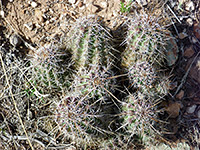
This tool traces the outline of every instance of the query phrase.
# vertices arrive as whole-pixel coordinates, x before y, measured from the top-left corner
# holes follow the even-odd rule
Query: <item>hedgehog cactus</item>
[[[111,49],[112,49],[109,43],[110,38],[110,34],[109,33],[104,27],[94,20],[94,18],[90,18],[88,19],[83,19],[77,20],[73,28],[69,33],[70,40],[69,38],[70,43],[68,48],[69,48],[72,55],[72,62],[74,65],[74,69],[78,70],[84,67],[89,67],[92,63],[93,67],[95,65],[109,66],[107,65],[110,64],[111,60],[110,55]]]
[[[90,99],[90,98],[97,101],[98,100],[105,100],[109,95],[108,91],[112,93],[114,92],[115,87],[115,83],[116,83],[115,79],[112,79],[113,73],[112,71],[108,71],[107,68],[97,68],[96,66],[92,66],[88,68],[82,68],[82,70],[81,70],[74,75],[74,79],[72,83],[71,89],[77,94],[82,97],[85,97],[86,99]]]
[[[110,98],[111,93],[114,92],[116,80],[111,77],[115,75],[112,70],[112,63],[111,58],[112,48],[109,43],[110,35],[108,31],[102,26],[92,18],[88,19],[81,19],[76,21],[74,26],[72,30],[68,33],[68,38],[67,40],[68,44],[67,48],[72,57],[71,58],[71,67],[73,68],[73,72],[70,83],[69,92],[65,93],[68,95],[57,106],[56,117],[57,115],[56,121],[66,136],[74,136],[75,138],[79,138],[87,143],[84,139],[90,139],[90,134],[98,132],[105,133],[98,127],[99,121],[99,114],[102,110],[101,103],[106,104]]]
[[[123,126],[128,129],[127,132],[128,132],[132,135],[136,134],[137,135],[143,135],[144,132],[148,132],[151,131],[151,128],[153,124],[153,119],[157,117],[156,116],[154,104],[153,100],[149,98],[147,100],[147,96],[140,92],[137,93],[133,94],[131,94],[126,97],[124,104],[123,102],[122,113],[122,117],[124,118],[124,122]]]
[[[68,65],[69,65],[65,58],[67,53],[62,49],[59,49],[58,45],[54,44],[50,45],[45,45],[45,46],[38,49],[34,54],[30,55],[31,56],[30,61],[31,67],[29,67],[33,69],[29,70],[32,75],[30,76],[32,77],[30,80],[36,88],[38,88],[42,93],[46,93],[51,92],[48,90],[59,90],[69,84],[68,81],[66,74],[68,74]]]
[[[131,85],[132,85],[137,89],[139,88],[146,93],[150,93],[153,88],[155,95],[157,90],[155,88],[160,81],[160,68],[165,65],[165,48],[166,44],[165,43],[169,40],[169,36],[167,36],[168,31],[162,26],[164,26],[158,14],[148,14],[141,10],[141,13],[136,15],[128,20],[127,24],[128,26],[127,37],[125,41],[127,46],[122,55],[122,66],[124,69],[124,71],[128,73],[129,80]]]
[[[169,79],[163,75],[161,67],[165,66],[165,44],[169,38],[165,32],[167,32],[163,26],[163,24],[158,15],[154,14],[148,14],[141,11],[141,13],[136,15],[132,18],[129,19],[127,23],[128,27],[126,42],[126,48],[122,54],[122,66],[125,72],[127,72],[130,84],[135,90],[135,92],[129,95],[126,99],[123,105],[123,109],[122,114],[124,121],[123,127],[127,128],[129,133],[134,134],[141,135],[141,133],[148,132],[153,125],[153,121],[156,116],[156,105],[160,100],[160,98],[165,96],[167,87],[167,84],[163,84],[162,79]],[[143,129],[143,132],[139,131]]]
[[[62,130],[62,133],[69,138],[75,140],[79,143],[84,143],[86,144],[92,141],[90,134],[94,133],[94,127],[93,125],[95,121],[95,115],[94,111],[91,106],[90,107],[89,101],[86,101],[78,97],[69,94],[69,95],[65,97],[58,103],[57,102],[56,117],[56,121],[59,126],[60,130]]]
[[[112,67],[112,52],[113,48],[110,45],[111,38],[109,32],[92,17],[88,19],[81,19],[76,22],[73,29],[69,33],[70,38],[69,40],[70,44],[68,48],[72,55],[72,62],[75,72],[73,76],[73,81],[71,85],[71,90],[77,94],[78,93],[80,97],[90,98],[95,100],[102,99],[109,95],[107,92],[108,91],[112,93],[115,85],[115,79],[109,78],[115,74],[111,71]]]
[[[164,32],[166,32],[166,31],[159,22],[159,17],[154,15],[155,14],[147,14],[144,12],[140,14],[136,14],[133,18],[128,19],[127,25],[128,27],[127,37],[125,41],[127,43],[127,47],[123,54],[122,55],[122,66],[128,68],[133,65],[137,62],[139,61],[140,62],[147,61],[152,64],[154,63],[161,64],[164,60],[164,42],[166,42],[167,38]]]

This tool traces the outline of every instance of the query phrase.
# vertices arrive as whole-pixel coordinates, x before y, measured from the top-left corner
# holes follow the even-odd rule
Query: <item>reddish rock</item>
[[[200,39],[200,23],[195,23],[193,29],[194,34],[196,37],[196,38]]]
[[[193,79],[198,82],[199,85],[200,83],[200,57],[198,57],[192,66],[190,72],[189,71],[189,76]]]
[[[169,118],[175,118],[179,116],[179,112],[181,107],[181,104],[177,102],[172,102],[170,103],[169,104],[167,108],[166,107],[166,111],[169,115]]]
[[[187,47],[184,52],[184,56],[188,58],[192,57],[193,56],[195,52],[192,45],[188,47]]]
[[[177,99],[181,100],[182,99],[184,95],[184,91],[182,89],[176,96]]]
[[[166,34],[169,38],[169,39],[166,43],[166,48],[165,46],[166,50],[166,57],[168,66],[170,66],[174,65],[178,57],[178,53],[179,51],[178,46],[176,42],[171,33],[170,34]]]

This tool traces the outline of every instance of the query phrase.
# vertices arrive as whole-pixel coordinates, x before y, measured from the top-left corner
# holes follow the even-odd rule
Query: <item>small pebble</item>
[[[189,3],[188,1],[185,5],[185,9],[188,11],[193,11],[195,8],[195,6],[193,2],[191,0]]]
[[[148,4],[147,1],[148,0],[136,0],[136,1],[139,5],[144,6]]]
[[[193,29],[194,34],[196,38],[200,39],[200,23],[195,23]]]
[[[184,91],[182,89],[176,96],[177,99],[181,100],[182,99],[184,95]]]
[[[78,4],[78,7],[82,7],[83,6],[83,2],[81,0]]]
[[[43,14],[41,10],[39,9],[35,9],[35,15],[36,17],[41,23],[44,22]]]
[[[189,47],[185,49],[184,53],[184,57],[185,57],[189,58],[193,56],[195,52],[192,45],[190,46]]]
[[[196,109],[197,105],[194,105],[187,107],[186,112],[190,114],[194,113],[195,109]]]
[[[76,3],[76,0],[68,0],[69,3],[74,4]]]
[[[192,26],[193,25],[193,21],[192,18],[188,18],[186,21],[189,26]]]
[[[95,12],[99,9],[97,7],[90,3],[85,6],[93,13],[97,13]]]
[[[35,8],[39,5],[37,3],[33,1],[32,3],[31,1],[31,5],[34,9]]]
[[[107,2],[101,2],[100,5],[102,8],[106,8],[107,6]]]
[[[0,13],[1,16],[4,17],[4,11],[1,10]]]
[[[33,28],[33,23],[31,22],[28,23],[23,25],[27,28],[27,29],[31,31]]]
[[[20,45],[22,42],[20,38],[18,37],[20,36],[18,36],[15,34],[11,36],[10,39],[10,43],[15,47],[21,46]]]
[[[187,37],[188,35],[186,33],[182,32],[183,33],[179,33],[179,35],[178,35],[180,39],[183,39]]]

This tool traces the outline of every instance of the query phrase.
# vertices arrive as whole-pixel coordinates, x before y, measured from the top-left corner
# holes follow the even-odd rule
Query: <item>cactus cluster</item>
[[[155,119],[157,114],[155,110],[156,110],[156,106],[160,99],[166,95],[167,86],[163,82],[163,78],[167,79],[163,74],[161,69],[165,64],[165,44],[169,38],[166,34],[167,31],[159,19],[158,15],[153,13],[148,14],[141,10],[140,14],[136,13],[134,16],[129,18],[127,24],[128,28],[126,41],[126,48],[122,54],[122,66],[124,70],[128,75],[130,88],[131,86],[135,91],[125,98],[123,106],[122,117],[124,119],[123,126],[129,133],[139,135],[143,135],[140,133],[150,132],[153,127]],[[167,84],[168,82],[165,80]]]
[[[116,81],[117,80],[111,77],[114,76],[114,72],[112,70],[112,51],[113,49],[110,45],[110,36],[109,31],[104,28],[100,23],[93,18],[83,19],[77,20],[68,34],[68,38],[64,41],[67,42],[67,49],[71,56],[70,65],[71,63],[72,72],[70,85],[67,92],[65,98],[57,104],[56,116],[56,121],[65,134],[69,137],[73,137],[78,139],[82,139],[86,143],[91,142],[89,136],[91,134],[93,135],[99,132],[102,133],[102,129],[99,128],[101,122],[102,123],[99,119],[100,115],[99,114],[102,110],[101,105],[107,103],[111,97],[111,93],[115,92]]]
[[[87,144],[92,142],[92,135],[98,135],[95,133],[105,133],[106,130],[99,128],[105,126],[100,124],[108,125],[108,122],[102,122],[102,112],[105,112],[101,106],[102,104],[106,105],[113,102],[113,99],[117,100],[116,91],[117,79],[115,78],[114,55],[114,49],[112,46],[112,38],[110,32],[99,21],[92,17],[77,20],[62,42],[62,48],[50,46],[38,50],[37,57],[37,61],[31,61],[34,67],[36,83],[42,88],[47,88],[58,89],[61,94],[60,100],[55,100],[55,120],[63,134],[73,140],[81,141]],[[156,105],[160,98],[166,94],[165,88],[162,84],[163,77],[160,76],[161,72],[159,71],[165,60],[164,43],[167,41],[162,24],[159,24],[159,18],[154,15],[147,14],[144,12],[129,18],[126,24],[128,27],[127,36],[125,40],[126,46],[125,50],[121,54],[121,68],[119,72],[128,75],[129,85],[126,89],[131,89],[127,95],[118,102],[122,101],[121,106],[120,115],[123,121],[119,121],[129,135],[140,135],[144,133],[149,133],[154,121],[156,117]],[[127,85],[121,85],[122,88]],[[35,66],[35,62],[39,62]]]

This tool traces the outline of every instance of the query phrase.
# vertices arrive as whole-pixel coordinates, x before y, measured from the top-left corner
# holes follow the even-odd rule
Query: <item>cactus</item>
[[[151,131],[151,128],[153,124],[154,119],[154,117],[155,119],[157,114],[155,113],[154,100],[151,99],[146,96],[142,93],[140,92],[138,92],[134,94],[131,94],[128,96],[126,98],[122,108],[123,111],[122,112],[124,120],[123,126],[127,128],[127,132],[130,132],[131,135],[141,135],[147,132]]]
[[[157,115],[158,110],[156,106],[167,93],[168,88],[167,84],[163,84],[163,79],[165,79],[164,82],[168,81],[168,77],[165,76],[161,68],[165,66],[165,45],[169,38],[166,33],[168,33],[167,29],[164,28],[164,25],[157,13],[146,13],[145,11],[141,11],[141,13],[135,15],[128,20],[127,24],[128,28],[126,41],[126,48],[122,54],[122,61],[121,65],[126,73],[128,74],[129,84],[133,87],[134,91],[131,91],[129,95],[126,97],[125,101],[122,105],[122,116],[123,122],[122,127],[126,128],[126,132],[132,135],[138,135],[142,136],[147,134],[148,135],[154,131],[152,129],[154,125]]]
[[[69,63],[66,59],[66,55],[67,55],[66,51],[64,49],[60,49],[58,45],[54,44],[50,44],[52,45],[46,45],[42,47],[41,47],[33,54],[29,56],[31,56],[30,61],[30,70],[28,70],[31,75],[31,77],[29,80],[41,93],[45,93],[49,94],[51,90],[58,91],[65,87],[69,86],[69,78],[68,74],[70,74],[69,71],[69,66],[68,68]]]
[[[109,41],[111,38],[109,32],[99,23],[93,18],[92,17],[88,19],[80,19],[76,21],[72,30],[70,31],[68,36],[70,37],[68,40],[70,44],[69,44],[68,48],[69,48],[72,55],[72,62],[74,65],[75,70],[81,70],[81,68],[86,67],[90,67],[91,63],[94,67],[95,65],[99,65],[107,67],[111,62],[111,60],[112,60],[110,56],[112,55],[111,51],[112,47],[110,45]]]
[[[92,134],[94,129],[93,125],[95,120],[95,115],[88,101],[82,100],[82,99],[71,94],[71,96],[69,93],[69,95],[65,97],[58,103],[57,102],[56,112],[55,114],[56,118],[55,118],[58,125],[63,134],[69,138],[78,142],[79,143],[85,144],[89,143],[93,141],[90,135],[88,134]]]
[[[127,35],[127,39],[126,37],[125,41],[127,44],[126,50],[123,52],[122,57],[122,66],[126,68],[128,68],[133,65],[136,63],[134,62],[140,62],[147,61],[151,64],[155,63],[161,65],[163,62],[165,57],[164,52],[164,44],[168,39],[165,32],[169,32],[160,24],[159,17],[153,14],[148,14],[142,11],[140,12],[142,13],[134,15],[134,17],[130,17],[127,22],[128,30]]]
[[[112,70],[112,48],[109,43],[110,35],[108,31],[93,18],[87,19],[81,19],[76,21],[72,30],[68,34],[68,38],[64,41],[68,43],[67,48],[72,57],[71,56],[71,61],[73,72],[71,79],[69,90],[63,100],[57,104],[56,113],[56,119],[55,119],[63,133],[67,136],[71,138],[75,138],[81,141],[87,145],[87,144],[91,142],[96,138],[90,138],[98,133],[105,133],[105,130],[100,128],[100,124],[105,124],[98,118],[102,117],[99,112],[102,112],[101,104],[107,104],[112,94],[115,90],[116,79],[111,77],[115,75]]]

